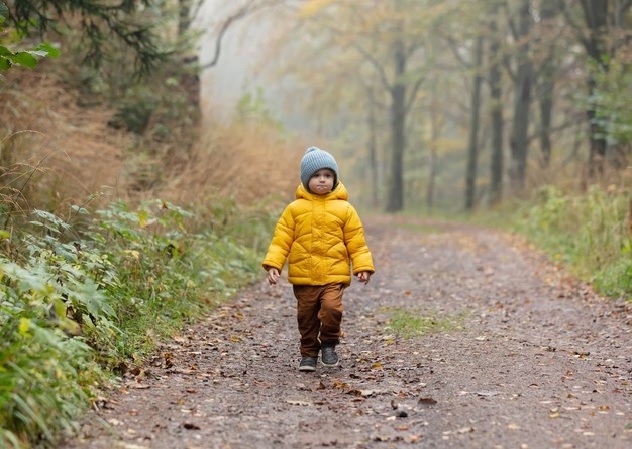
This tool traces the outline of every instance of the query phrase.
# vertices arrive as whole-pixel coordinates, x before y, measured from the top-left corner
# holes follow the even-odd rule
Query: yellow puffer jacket
[[[351,264],[353,268],[353,274],[366,271],[375,272],[372,256],[367,246],[361,221],[355,209],[347,200],[348,196],[345,187],[339,182],[335,189],[327,195],[315,195],[306,190],[301,183],[296,191],[296,199],[286,207],[276,226],[273,238],[262,266],[276,268],[281,271],[289,254],[288,275],[289,283],[297,285],[323,285],[333,283],[351,284]]]

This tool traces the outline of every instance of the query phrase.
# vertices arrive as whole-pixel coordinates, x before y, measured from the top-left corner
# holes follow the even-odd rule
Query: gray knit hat
[[[311,147],[307,149],[301,161],[301,172],[300,176],[303,186],[308,190],[308,184],[311,177],[318,170],[325,168],[331,169],[335,173],[334,183],[334,187],[336,187],[338,180],[338,166],[333,156],[329,153],[316,147]]]

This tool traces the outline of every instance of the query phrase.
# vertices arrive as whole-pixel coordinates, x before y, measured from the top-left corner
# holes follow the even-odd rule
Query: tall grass
[[[612,185],[606,188],[594,186],[585,194],[566,194],[554,187],[549,186],[540,189],[533,203],[523,206],[515,221],[516,230],[524,234],[549,253],[552,257],[561,261],[575,274],[585,280],[594,284],[600,292],[608,296],[632,298],[632,244],[630,230],[630,200],[629,193]]]

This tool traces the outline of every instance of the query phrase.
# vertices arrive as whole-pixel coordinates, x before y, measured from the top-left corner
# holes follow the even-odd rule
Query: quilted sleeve
[[[295,222],[290,205],[283,212],[276,225],[272,240],[268,249],[267,254],[262,264],[263,267],[273,267],[281,271],[284,265],[293,243],[295,239]]]
[[[372,255],[366,243],[365,239],[364,230],[359,216],[353,206],[349,205],[348,216],[343,231],[345,243],[352,263],[352,269],[354,275],[360,272],[375,272]]]

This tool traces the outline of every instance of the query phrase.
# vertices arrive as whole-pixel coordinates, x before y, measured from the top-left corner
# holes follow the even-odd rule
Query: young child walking
[[[268,271],[268,280],[271,285],[277,284],[286,261],[288,261],[288,280],[292,284],[297,303],[297,319],[300,336],[300,371],[315,371],[320,350],[322,363],[326,367],[337,366],[339,361],[334,347],[339,343],[343,310],[343,290],[350,285],[352,272],[360,282],[367,284],[375,271],[371,253],[365,241],[363,226],[356,210],[348,201],[348,192],[339,180],[337,163],[331,154],[316,147],[309,147],[302,159],[300,167],[300,184],[296,191],[296,199],[287,206],[278,220],[270,246],[262,265]]]

